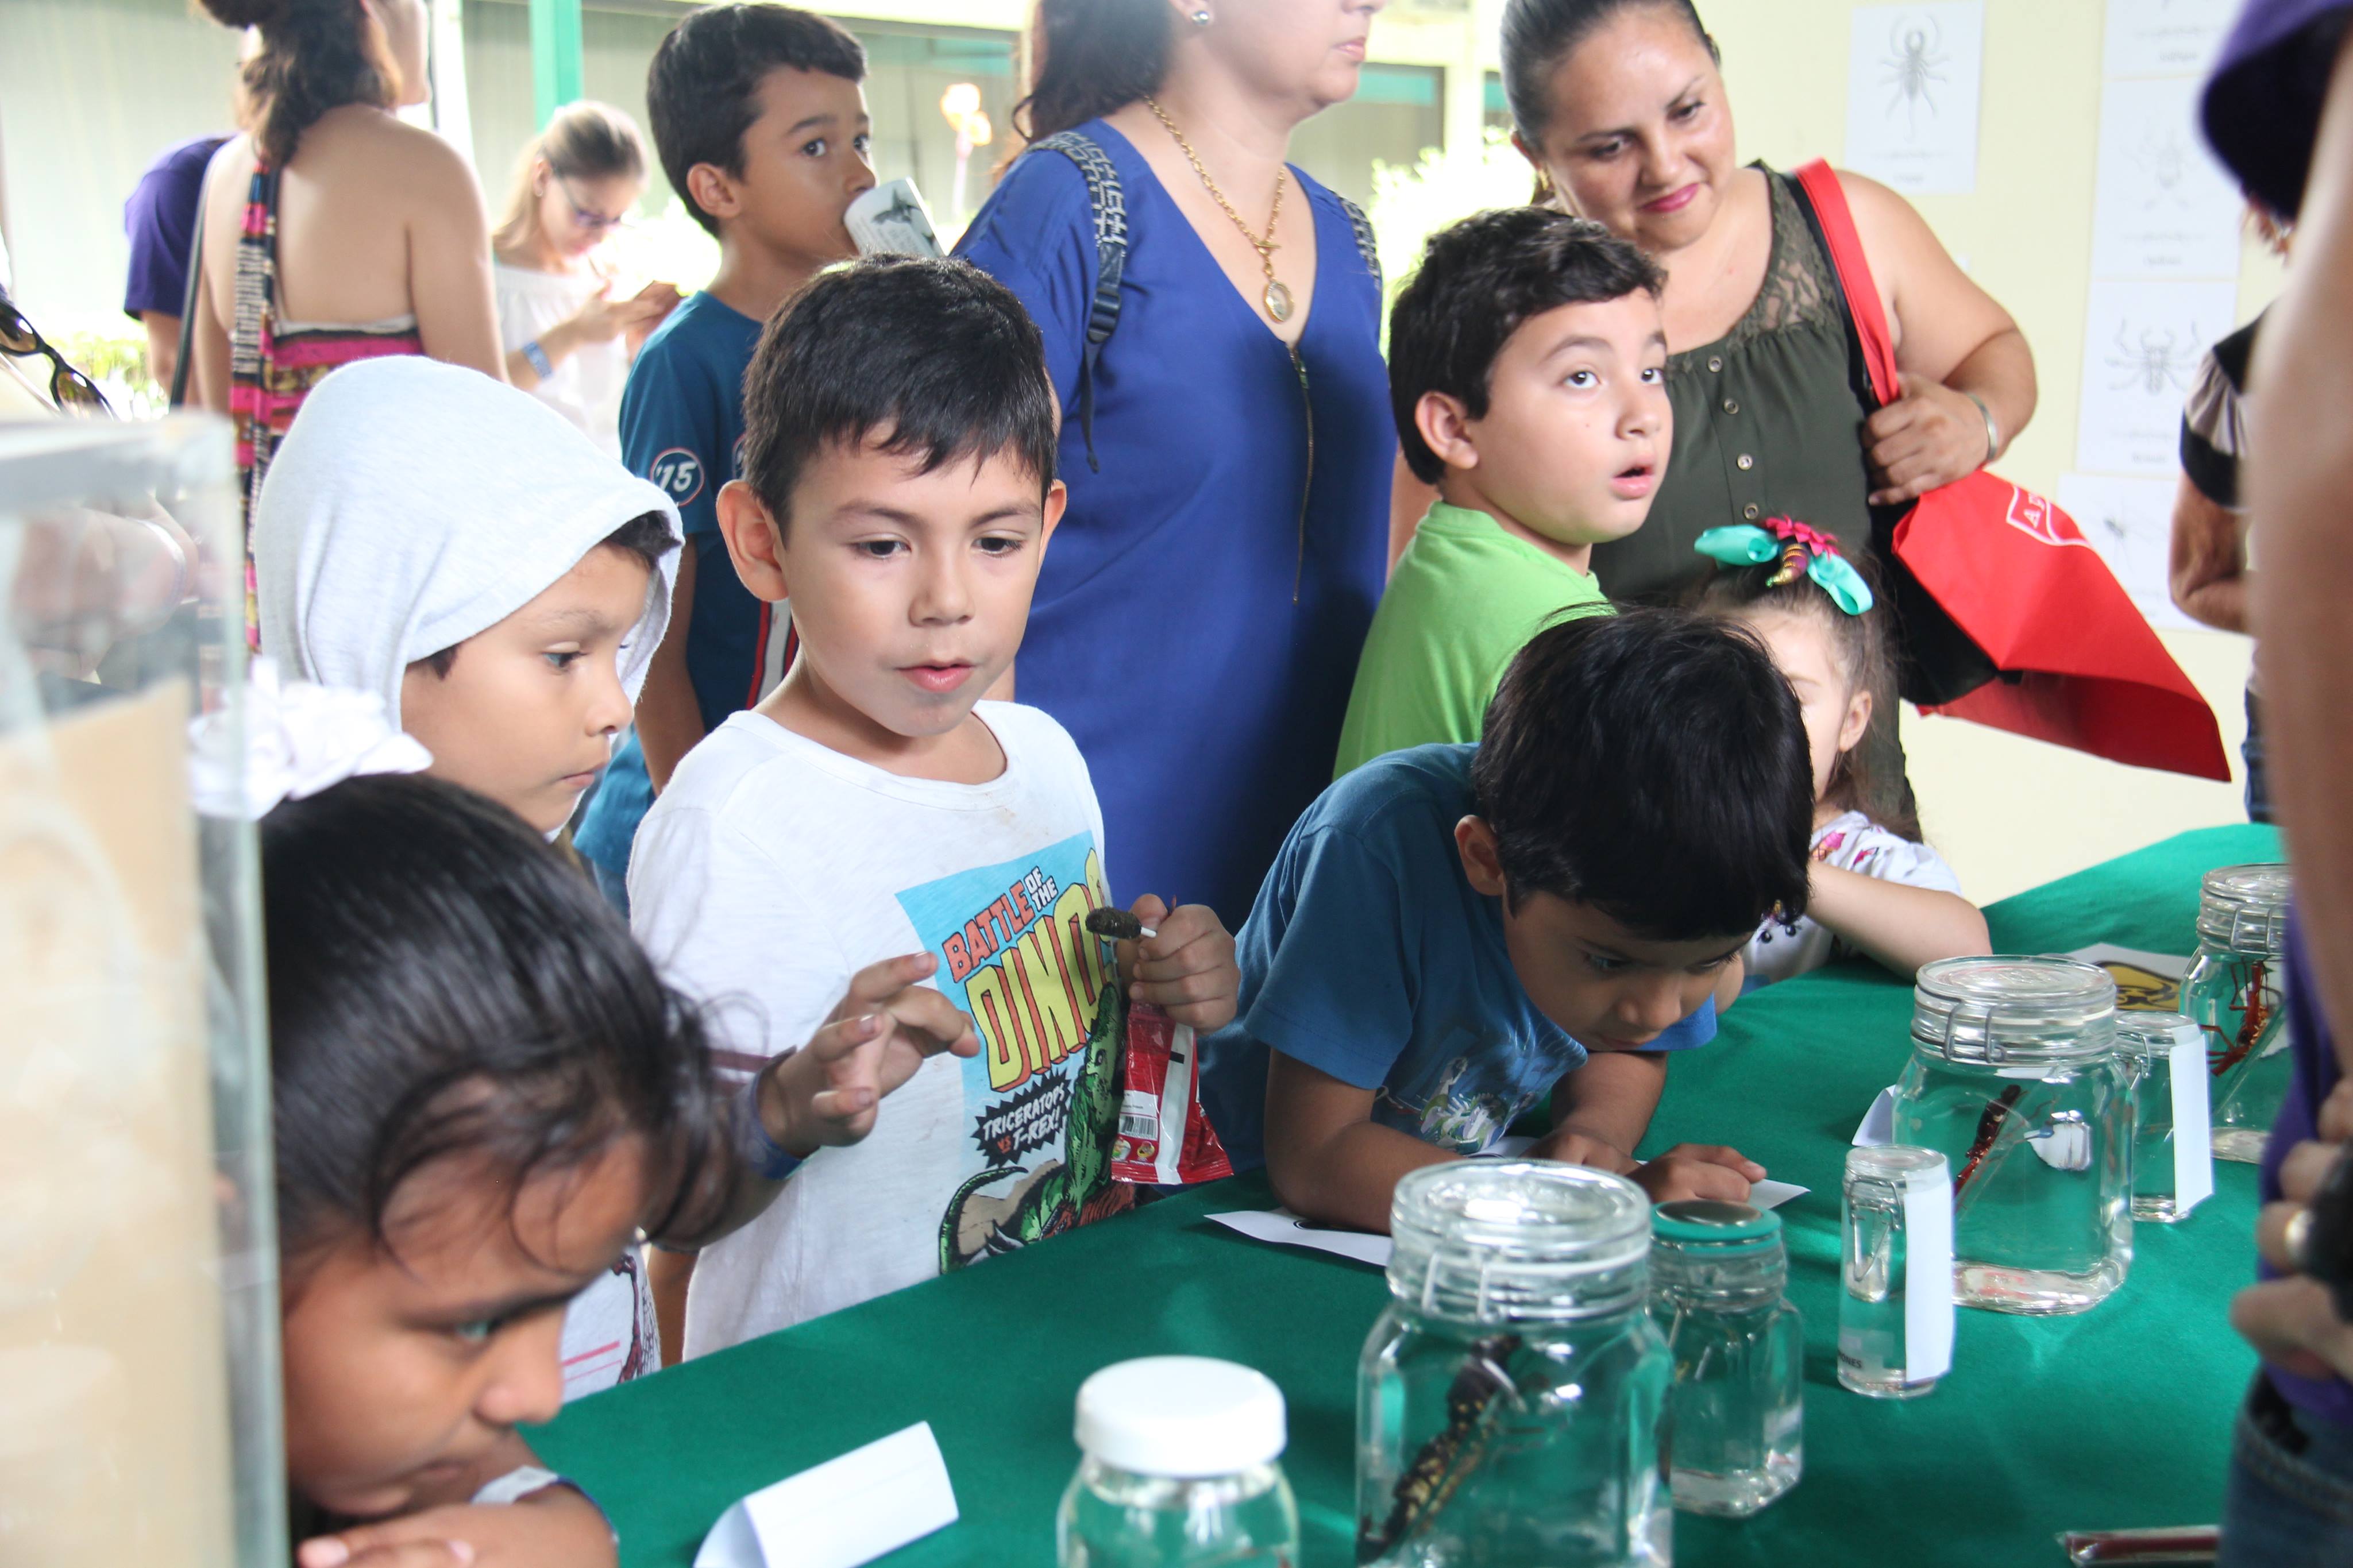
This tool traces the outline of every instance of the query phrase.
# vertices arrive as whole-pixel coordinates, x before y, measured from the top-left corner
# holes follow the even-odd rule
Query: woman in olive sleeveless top
[[[1675,428],[1671,463],[1645,525],[1628,540],[1595,548],[1592,563],[1604,589],[1617,599],[1672,599],[1706,569],[1692,545],[1708,527],[1788,514],[1836,535],[1850,555],[1869,555],[1869,503],[1899,503],[1964,477],[1994,458],[2032,415],[2036,395],[2032,354],[2008,313],[1961,272],[1909,204],[1882,185],[1849,173],[1840,175],[1887,316],[1906,395],[1867,419],[1851,383],[1846,330],[1831,267],[1809,228],[1792,179],[1735,161],[1732,121],[1713,44],[1689,0],[1510,0],[1504,22],[1504,75],[1520,147],[1563,205],[1644,247],[1670,274],[1663,301]]]

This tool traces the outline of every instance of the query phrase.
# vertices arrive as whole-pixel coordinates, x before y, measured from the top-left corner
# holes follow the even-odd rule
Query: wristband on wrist
[[[1983,418],[1987,438],[1987,454],[1981,468],[1996,459],[2000,449],[2000,435],[1996,420],[1985,400],[1973,393],[1964,392],[1963,395],[1975,405]]]
[[[781,1182],[790,1175],[803,1161],[776,1142],[765,1127],[759,1110],[760,1088],[765,1070],[753,1075],[738,1096],[735,1106],[738,1152],[744,1163],[766,1181]]]
[[[543,380],[553,375],[554,364],[539,341],[535,339],[523,343],[520,351],[538,376]]]

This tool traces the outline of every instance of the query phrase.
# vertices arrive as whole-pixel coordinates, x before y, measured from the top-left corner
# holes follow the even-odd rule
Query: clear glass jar
[[[1231,1363],[1201,1357],[1161,1356],[1118,1363],[1090,1376],[1079,1392],[1074,1433],[1084,1458],[1060,1504],[1057,1534],[1060,1568],[1293,1568],[1300,1558],[1295,1500],[1276,1460],[1286,1443],[1282,1394],[1265,1375]]]
[[[2181,986],[2181,1011],[2206,1031],[2211,1081],[2212,1152],[2215,1158],[2259,1163],[2291,1079],[2292,1058],[2285,1026],[2283,983],[2291,878],[2285,863],[2259,863],[2219,868],[2204,875],[2197,920],[2198,949]]]
[[[1690,1199],[1661,1205],[1652,1213],[1651,1310],[1670,1347],[1675,1379],[1671,1398],[1671,1487],[1674,1508],[1690,1512],[1743,1519],[1767,1506],[1797,1483],[1802,1469],[1803,1330],[1800,1315],[1782,1296],[1788,1271],[1779,1215],[1742,1204]]]
[[[2197,1024],[2181,1014],[2125,1010],[2117,1017],[2118,1058],[2127,1067],[2133,1084],[2132,1214],[2134,1219],[2170,1223],[2183,1218],[2213,1190],[2204,1033]]]
[[[1427,1166],[1400,1180],[1392,1205],[1391,1301],[1368,1337],[1358,1377],[1358,1562],[1389,1568],[1542,1564],[1546,1568],[1662,1568],[1672,1561],[1672,1521],[1662,1439],[1672,1363],[1647,1307],[1651,1204],[1635,1184],[1606,1172],[1550,1163],[1477,1160]]]
[[[1943,1153],[1902,1144],[1850,1149],[1842,1185],[1841,1310],[1837,1372],[1841,1386],[1871,1397],[1910,1398],[1929,1393],[1950,1367],[1954,1326],[1950,1167]]]
[[[2131,1258],[2130,1080],[2116,1052],[2115,982],[2095,965],[2063,957],[1983,956],[1944,960],[1923,966],[1916,979],[1910,1058],[1895,1089],[1893,1142],[1942,1152],[1953,1168],[1955,1295],[1958,1303],[2015,1313],[2049,1314],[2084,1311],[2122,1284]]]

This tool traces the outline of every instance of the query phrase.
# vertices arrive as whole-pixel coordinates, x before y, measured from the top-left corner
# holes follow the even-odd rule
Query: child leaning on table
[[[1808,900],[1804,911],[1767,917],[1745,952],[1746,969],[1758,984],[1786,978],[1859,952],[1907,977],[1932,960],[1990,952],[1988,929],[1981,911],[1961,896],[1957,878],[1922,837],[1911,810],[1873,777],[1862,742],[1873,714],[1873,691],[1894,689],[1884,610],[1876,611],[1870,584],[1824,535],[1788,518],[1710,530],[1696,545],[1720,564],[1698,592],[1703,610],[1746,627],[1762,641],[1799,700],[1809,745],[1814,797]]]
[[[673,982],[712,1005],[720,1063],[767,1085],[797,1072],[798,1057],[761,1068],[803,1036],[858,968],[902,954],[906,980],[931,979],[970,1014],[981,1047],[973,1060],[926,1060],[880,1110],[862,1142],[818,1150],[786,1121],[780,1145],[807,1159],[761,1219],[700,1255],[689,1290],[684,1352],[696,1356],[1033,1242],[1130,1205],[1130,1190],[1108,1179],[1120,1042],[1098,1001],[1113,976],[1083,916],[1108,900],[1101,814],[1083,760],[1062,727],[1037,710],[982,698],[1011,673],[1043,552],[1065,500],[1054,472],[1057,416],[1039,333],[1009,290],[965,263],[878,257],[819,277],[768,326],[747,376],[744,478],[723,490],[718,512],[736,574],[762,599],[792,601],[802,652],[782,685],[754,709],[730,717],[687,755],[638,834],[628,886],[634,929]],[[1145,897],[1132,909],[1155,933],[1131,952],[1134,995],[1204,1031],[1231,1017],[1236,980],[1231,941],[1210,910]]]
[[[1569,609],[1607,612],[1608,603],[1590,570],[1591,547],[1632,534],[1644,521],[1672,447],[1672,411],[1665,387],[1666,348],[1658,300],[1664,277],[1640,249],[1594,223],[1539,207],[1480,213],[1436,234],[1392,311],[1389,361],[1393,410],[1406,462],[1440,493],[1397,563],[1364,646],[1340,742],[1335,777],[1386,752],[1437,742],[1474,742],[1506,665],[1534,633]]]
[[[1797,701],[1754,637],[1683,610],[1575,617],[1537,634],[1505,671],[1478,745],[1427,745],[1378,757],[1331,785],[1289,835],[1240,939],[1240,1016],[1204,1047],[1205,1101],[1238,1168],[1260,1150],[1278,1195],[1300,1215],[1381,1231],[1397,1179],[1416,1167],[1484,1152],[1549,1091],[1554,1127],[1532,1153],[1630,1174],[1657,1199],[1744,1197],[1764,1169],[1728,1148],[1680,1144],[1645,1163],[1633,1158],[1664,1085],[1669,1052],[1704,1044],[1741,982],[1740,952],[1767,912],[1804,910],[1811,779]]]
[[[591,884],[504,808],[442,779],[391,774],[314,786],[354,727],[348,715],[296,746],[315,793],[274,805],[259,822],[280,1254],[285,1464],[298,1568],[593,1568],[617,1560],[610,1525],[588,1496],[542,1468],[517,1427],[554,1418],[565,1393],[560,1345],[567,1306],[637,1246],[639,1229],[700,1223],[724,1190],[726,1164],[711,1157],[727,1134],[700,1023],[655,973]],[[422,766],[423,756],[380,725],[341,768]]]

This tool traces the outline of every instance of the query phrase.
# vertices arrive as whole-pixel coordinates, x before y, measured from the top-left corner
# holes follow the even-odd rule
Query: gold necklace
[[[1178,127],[1151,95],[1141,100],[1169,132],[1206,189],[1258,254],[1266,280],[1261,300],[1268,314],[1278,324],[1288,321],[1294,307],[1291,291],[1276,276],[1271,254],[1278,247],[1273,238],[1278,224],[1287,170],[1278,168],[1272,207],[1264,238],[1251,229],[1215,183]]]

